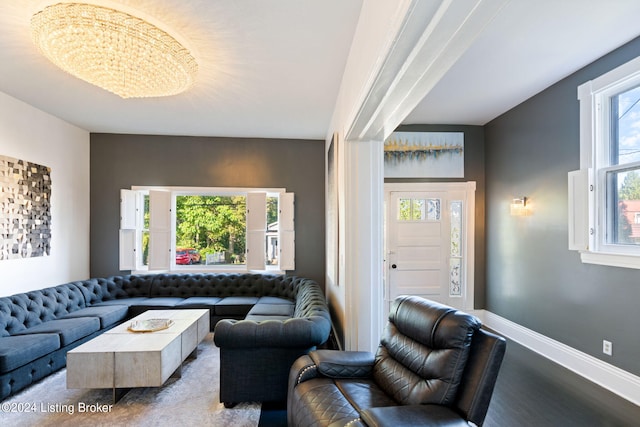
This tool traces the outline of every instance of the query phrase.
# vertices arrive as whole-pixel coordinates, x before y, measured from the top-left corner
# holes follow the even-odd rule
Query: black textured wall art
[[[51,227],[51,169],[45,166],[5,156],[0,156],[0,260],[34,257],[50,255]]]

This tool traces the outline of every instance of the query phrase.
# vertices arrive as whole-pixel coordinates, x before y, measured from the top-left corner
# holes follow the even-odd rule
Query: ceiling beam
[[[486,26],[509,0],[480,0],[476,1],[432,0],[413,0],[408,4],[395,30],[388,33],[388,50],[381,54],[383,59],[370,68],[370,74],[363,81],[370,82],[363,95],[360,103],[352,111],[357,111],[350,122],[343,127],[346,131],[344,140],[384,140],[432,89],[451,67],[472,44]],[[352,46],[352,51],[357,50],[358,46]]]

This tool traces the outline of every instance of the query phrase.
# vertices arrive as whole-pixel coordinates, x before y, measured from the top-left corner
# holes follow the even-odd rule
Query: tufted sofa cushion
[[[72,318],[95,317],[99,319],[100,323],[100,328],[103,329],[111,326],[127,319],[129,306],[123,305],[117,305],[96,306],[84,308],[68,314],[63,317],[65,319]]]
[[[258,297],[263,295],[262,278],[263,276],[259,274],[159,274],[154,276],[152,283],[149,296],[154,297],[178,297],[182,298],[197,297]]]
[[[331,322],[330,315],[326,307],[326,300],[322,291],[319,287],[315,286],[314,287],[306,286],[306,281],[313,282],[309,279],[300,279],[295,288],[296,292],[296,304],[294,314],[294,318],[311,318],[317,316],[321,317],[327,320],[330,325]],[[298,295],[298,287],[305,286],[305,291],[304,293]]]
[[[5,373],[24,365],[45,355],[59,348],[60,348],[60,340],[58,334],[35,334],[31,335],[17,336],[6,337],[0,340],[0,373]]]
[[[243,318],[248,314],[251,309],[257,302],[259,298],[256,296],[231,296],[221,299],[215,306],[215,315],[233,318]]]
[[[0,298],[0,337],[7,337],[26,328],[25,324],[28,313],[26,308],[28,305],[28,300],[24,294],[13,295],[13,296]]]
[[[48,334],[53,333],[59,335],[62,347],[71,344],[100,330],[100,320],[96,317],[85,317],[81,318],[57,319],[38,324],[17,333],[16,335],[41,334]]]
[[[65,284],[54,287],[47,288],[26,293],[29,303],[27,307],[30,313],[25,324],[26,328],[48,321],[60,318],[70,313],[86,306],[82,292],[76,286],[69,284]]]
[[[296,300],[298,293],[301,284],[310,279],[307,279],[295,276],[264,276],[262,280],[263,292],[262,296],[271,296],[283,298],[290,300]]]
[[[238,274],[158,274],[153,276],[148,299],[135,301],[131,305],[130,314],[135,315],[150,309],[163,308],[205,307],[211,309],[212,327],[222,318],[241,319],[248,318],[259,321],[266,320],[285,320],[294,316],[293,309],[298,289],[307,280],[291,276],[253,274],[249,273]],[[288,305],[280,310],[276,307],[262,307],[262,303]],[[255,316],[249,312],[254,308],[259,311]]]
[[[295,307],[294,303],[284,299],[279,299],[275,297],[264,297],[259,299],[257,303],[250,310],[246,318],[248,320],[260,321],[269,320],[286,320],[292,317],[294,312]],[[270,300],[270,302],[263,302],[263,298],[270,298],[276,300],[276,299],[281,301],[280,303]]]
[[[140,300],[149,297],[150,288],[154,276],[134,275],[128,275],[124,276],[113,276],[106,278],[95,278],[79,282],[74,282],[83,293],[86,303],[89,306],[101,303],[108,304],[109,302],[122,303],[119,300],[136,298]]]
[[[77,287],[71,284],[66,284],[6,297],[0,299],[0,336],[14,335],[28,329],[49,321],[59,319],[70,313],[85,307],[83,294]]]
[[[189,297],[177,304],[176,308],[193,309],[203,309],[201,308],[210,309],[223,299],[219,297]]]

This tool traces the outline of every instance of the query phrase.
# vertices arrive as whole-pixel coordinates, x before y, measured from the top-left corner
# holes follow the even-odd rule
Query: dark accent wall
[[[475,204],[475,256],[474,287],[475,291],[474,300],[476,310],[485,307],[486,284],[485,279],[486,272],[485,267],[485,183],[485,143],[483,126],[437,125],[414,124],[416,125],[401,125],[395,130],[409,132],[464,132],[464,178],[454,179],[385,179],[385,182],[459,182],[476,181]]]
[[[109,134],[91,134],[90,142],[91,214],[91,242],[90,273],[93,278],[123,273],[118,270],[118,238],[120,207],[120,189],[137,186],[253,187],[284,188],[295,194],[296,249],[296,270],[289,273],[314,279],[324,287],[325,271],[324,141],[305,140],[250,139]]]
[[[636,39],[557,83],[489,123],[485,126],[487,215],[487,310],[640,376],[640,270],[583,264],[577,252],[568,250],[568,193],[567,172],[579,169],[580,152],[578,86],[636,57],[640,51],[640,39]],[[526,217],[511,217],[509,211],[510,199],[519,196],[530,197],[533,215]],[[613,342],[613,357],[602,353],[603,338]]]

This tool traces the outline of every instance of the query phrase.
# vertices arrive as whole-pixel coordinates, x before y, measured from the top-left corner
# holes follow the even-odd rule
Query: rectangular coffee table
[[[113,388],[113,398],[116,403],[129,389],[137,387],[161,387],[174,372],[179,378],[181,371],[182,363],[191,353],[197,358],[197,346],[209,332],[210,326],[209,309],[186,309],[182,310],[150,310],[118,326],[67,352],[67,388]],[[174,322],[169,328],[151,332],[132,332],[127,329],[133,322],[147,319],[169,319]]]

